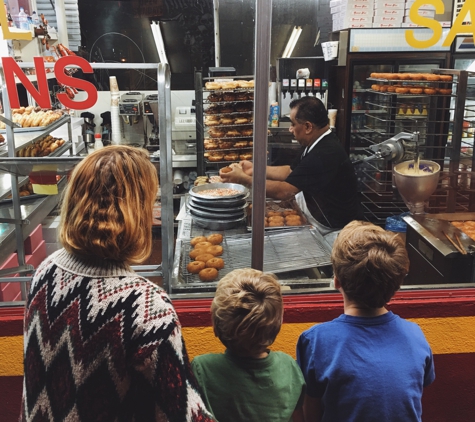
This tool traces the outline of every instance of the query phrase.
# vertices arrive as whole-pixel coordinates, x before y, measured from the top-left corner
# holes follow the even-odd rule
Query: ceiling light
[[[291,35],[283,53],[282,58],[287,58],[291,56],[294,49],[302,31],[302,27],[298,26],[299,27],[295,26],[292,31]]]

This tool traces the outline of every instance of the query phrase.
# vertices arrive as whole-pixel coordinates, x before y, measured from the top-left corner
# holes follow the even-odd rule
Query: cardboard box
[[[25,238],[24,245],[24,250],[26,255],[28,254],[32,254],[33,252],[39,245],[43,239],[42,225],[40,223],[26,239]]]
[[[402,9],[399,10],[395,9],[375,9],[374,11],[374,15],[375,17],[380,16],[391,16],[401,18],[404,16],[404,10]]]
[[[401,27],[401,23],[373,23],[373,28],[397,28]]]
[[[43,220],[42,225],[43,239],[48,243],[54,243],[58,242],[58,232],[60,221],[60,216],[48,216]]]
[[[374,17],[373,18],[373,23],[375,24],[386,23],[401,24],[404,18],[392,16],[376,16]]]
[[[435,16],[435,11],[433,10],[418,10],[417,14],[420,16],[426,17],[429,18],[434,18]],[[410,13],[410,9],[405,9],[405,16],[409,17]]]
[[[435,6],[432,4],[427,3],[429,4],[424,4],[419,7],[419,10],[430,10],[435,11]],[[405,9],[410,9],[413,5],[415,1],[416,0],[407,0],[405,4]]]
[[[383,8],[387,9],[404,10],[405,6],[405,2],[399,2],[385,1],[383,2],[376,2],[374,5],[374,9],[379,9]]]

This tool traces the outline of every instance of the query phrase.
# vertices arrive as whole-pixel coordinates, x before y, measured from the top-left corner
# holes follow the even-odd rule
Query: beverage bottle
[[[18,16],[19,28],[21,29],[28,30],[29,28],[28,21],[28,17],[26,13],[25,12],[23,7],[20,7],[20,11]]]
[[[32,15],[31,19],[32,18],[33,25],[38,26],[39,24],[39,19],[37,14],[36,11],[33,11]]]
[[[96,133],[94,136],[95,141],[94,144],[94,150],[97,150],[104,147],[102,140],[102,136],[100,133]]]

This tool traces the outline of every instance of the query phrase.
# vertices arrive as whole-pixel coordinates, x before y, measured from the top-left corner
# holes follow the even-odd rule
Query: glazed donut
[[[214,268],[217,270],[224,268],[224,260],[221,258],[216,258],[216,257],[207,261],[205,265],[207,269],[208,268]]]
[[[197,249],[202,248],[206,248],[213,245],[208,241],[207,241],[205,237],[205,240],[198,242],[195,243],[194,248]]]
[[[206,253],[208,253],[214,256],[221,256],[223,253],[223,247],[220,245],[213,245],[205,249]]]
[[[399,74],[399,79],[402,80],[407,80],[411,79],[409,73],[399,73],[398,76]]]
[[[235,142],[234,147],[237,148],[244,148],[248,146],[248,142],[244,141],[238,141],[240,142]]]
[[[213,138],[220,138],[224,136],[225,135],[225,131],[221,129],[211,129],[213,130],[209,130],[209,136],[211,136]]]
[[[202,253],[198,255],[195,259],[195,261],[199,261],[204,262],[204,263],[210,259],[214,258],[215,257],[211,254],[209,253],[205,253],[202,249]]]
[[[381,85],[379,91],[382,92],[387,92],[388,88],[389,85]]]
[[[246,129],[242,129],[241,132],[242,136],[249,136],[253,135],[253,130],[252,128],[248,128]]]
[[[399,80],[400,78],[399,79],[399,74],[397,73],[390,73],[389,75],[388,73],[388,78],[386,79],[393,80]]]
[[[208,239],[204,236],[199,236],[192,238],[190,241],[190,245],[194,247],[199,243],[202,242],[206,242],[207,240]]]
[[[302,225],[301,218],[297,219],[286,220],[285,223],[288,226],[298,226]]]
[[[252,158],[252,153],[243,153],[245,154],[240,154],[239,157],[241,160],[251,160]]]
[[[451,95],[452,93],[452,89],[439,88],[438,90],[440,94],[445,95]]]
[[[218,149],[218,144],[215,142],[207,142],[209,143],[205,143],[204,146],[205,150],[214,150]]]
[[[239,155],[236,153],[229,153],[224,155],[224,160],[227,161],[237,161],[239,159]]]
[[[413,80],[423,80],[422,78],[422,74],[418,73],[410,73],[409,76],[410,74],[410,79]]]
[[[242,88],[253,88],[254,86],[254,80],[246,81],[247,80],[242,80],[238,82],[238,86]]]
[[[290,220],[301,219],[301,217],[297,214],[290,214],[285,217],[285,220]]]
[[[448,82],[453,80],[453,79],[452,75],[439,75],[439,80],[441,81]]]
[[[241,136],[241,134],[238,130],[234,129],[227,131],[225,135],[227,137],[237,137]]]
[[[421,94],[423,91],[423,89],[421,88],[410,88],[409,90],[411,94]]]
[[[290,209],[288,210],[284,210],[283,212],[283,216],[286,217],[292,215],[298,215],[298,212],[296,210]]]
[[[199,249],[194,249],[189,252],[189,258],[195,260],[197,256],[201,255],[205,253],[205,248],[197,248]]]
[[[396,88],[395,92],[401,94],[407,94],[409,92],[409,88],[402,87],[398,88],[400,87]]]
[[[217,118],[213,116],[208,116],[206,117],[205,118],[205,122],[204,120],[205,125],[210,126],[216,126],[220,124],[220,120]]]
[[[211,281],[215,280],[218,276],[218,270],[215,268],[205,268],[199,272],[199,276],[200,280],[205,281]]]
[[[220,172],[223,173],[228,173],[232,171],[232,168],[228,166],[221,168]]]
[[[280,227],[284,226],[284,221],[282,220],[280,221],[269,221],[268,226],[269,227]]]
[[[272,217],[276,216],[281,217],[283,216],[283,212],[279,211],[268,211],[266,214],[267,217]]]
[[[437,90],[433,88],[424,88],[424,93],[429,95],[433,95],[437,93]]]
[[[234,119],[229,117],[222,117],[219,121],[220,124],[223,125],[232,125],[234,123]]]
[[[235,81],[229,81],[227,82],[222,82],[221,84],[221,88],[224,89],[234,89],[238,87],[238,83]]]
[[[371,85],[371,89],[373,89],[375,91],[379,91],[380,89],[380,85],[376,84],[372,84],[374,85]]]
[[[224,157],[224,154],[216,152],[214,153],[210,153],[209,157],[208,155],[208,160],[214,162],[223,161]]]
[[[238,119],[237,117],[234,121],[235,124],[244,124],[249,123],[249,119],[245,117],[239,117]]]
[[[221,89],[221,84],[216,82],[206,82],[205,84],[205,88],[208,89],[213,90],[217,89]]]
[[[394,85],[389,85],[387,88],[387,92],[395,92],[397,87]]]
[[[211,102],[218,102],[222,101],[222,96],[214,93],[209,95],[208,94],[207,100]]]
[[[192,261],[186,266],[187,271],[193,274],[197,274],[202,270],[205,268],[205,263],[201,261]]]
[[[436,74],[432,74],[426,73],[428,74],[423,74],[424,79],[430,81],[438,81],[440,80],[440,76]]]
[[[206,238],[208,242],[209,242],[213,245],[217,245],[223,242],[223,237],[222,235],[218,233],[215,233],[210,235]],[[228,172],[232,170],[228,167],[226,167],[224,168],[220,170],[225,173]],[[230,169],[227,171],[225,171],[225,169]]]

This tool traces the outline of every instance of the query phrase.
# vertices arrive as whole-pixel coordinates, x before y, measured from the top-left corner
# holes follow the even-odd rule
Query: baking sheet
[[[283,201],[278,200],[266,199],[266,215],[268,211],[282,211],[285,209],[290,209],[295,210],[300,217],[302,222],[302,224],[298,226],[290,226],[266,227],[265,228],[266,231],[270,231],[277,230],[293,228],[298,227],[304,227],[309,225],[308,221],[295,200],[295,199]],[[247,230],[252,232],[252,207],[249,207],[247,217]]]
[[[277,274],[285,272],[330,265],[330,246],[324,243],[323,237],[312,227],[307,226],[275,231],[266,232],[264,239],[264,261],[263,270]],[[185,283],[192,285],[201,286],[209,284],[214,285],[224,276],[235,269],[251,267],[252,237],[250,233],[239,235],[226,236],[226,232],[222,231],[223,237],[223,253],[221,257],[225,263],[224,269],[219,270],[218,279],[212,282],[201,282],[198,276],[187,271],[186,267],[190,261],[189,253],[192,248],[187,240],[183,242],[181,253],[180,272]],[[208,230],[198,231],[193,231],[193,237],[202,235],[207,236],[212,233]]]

